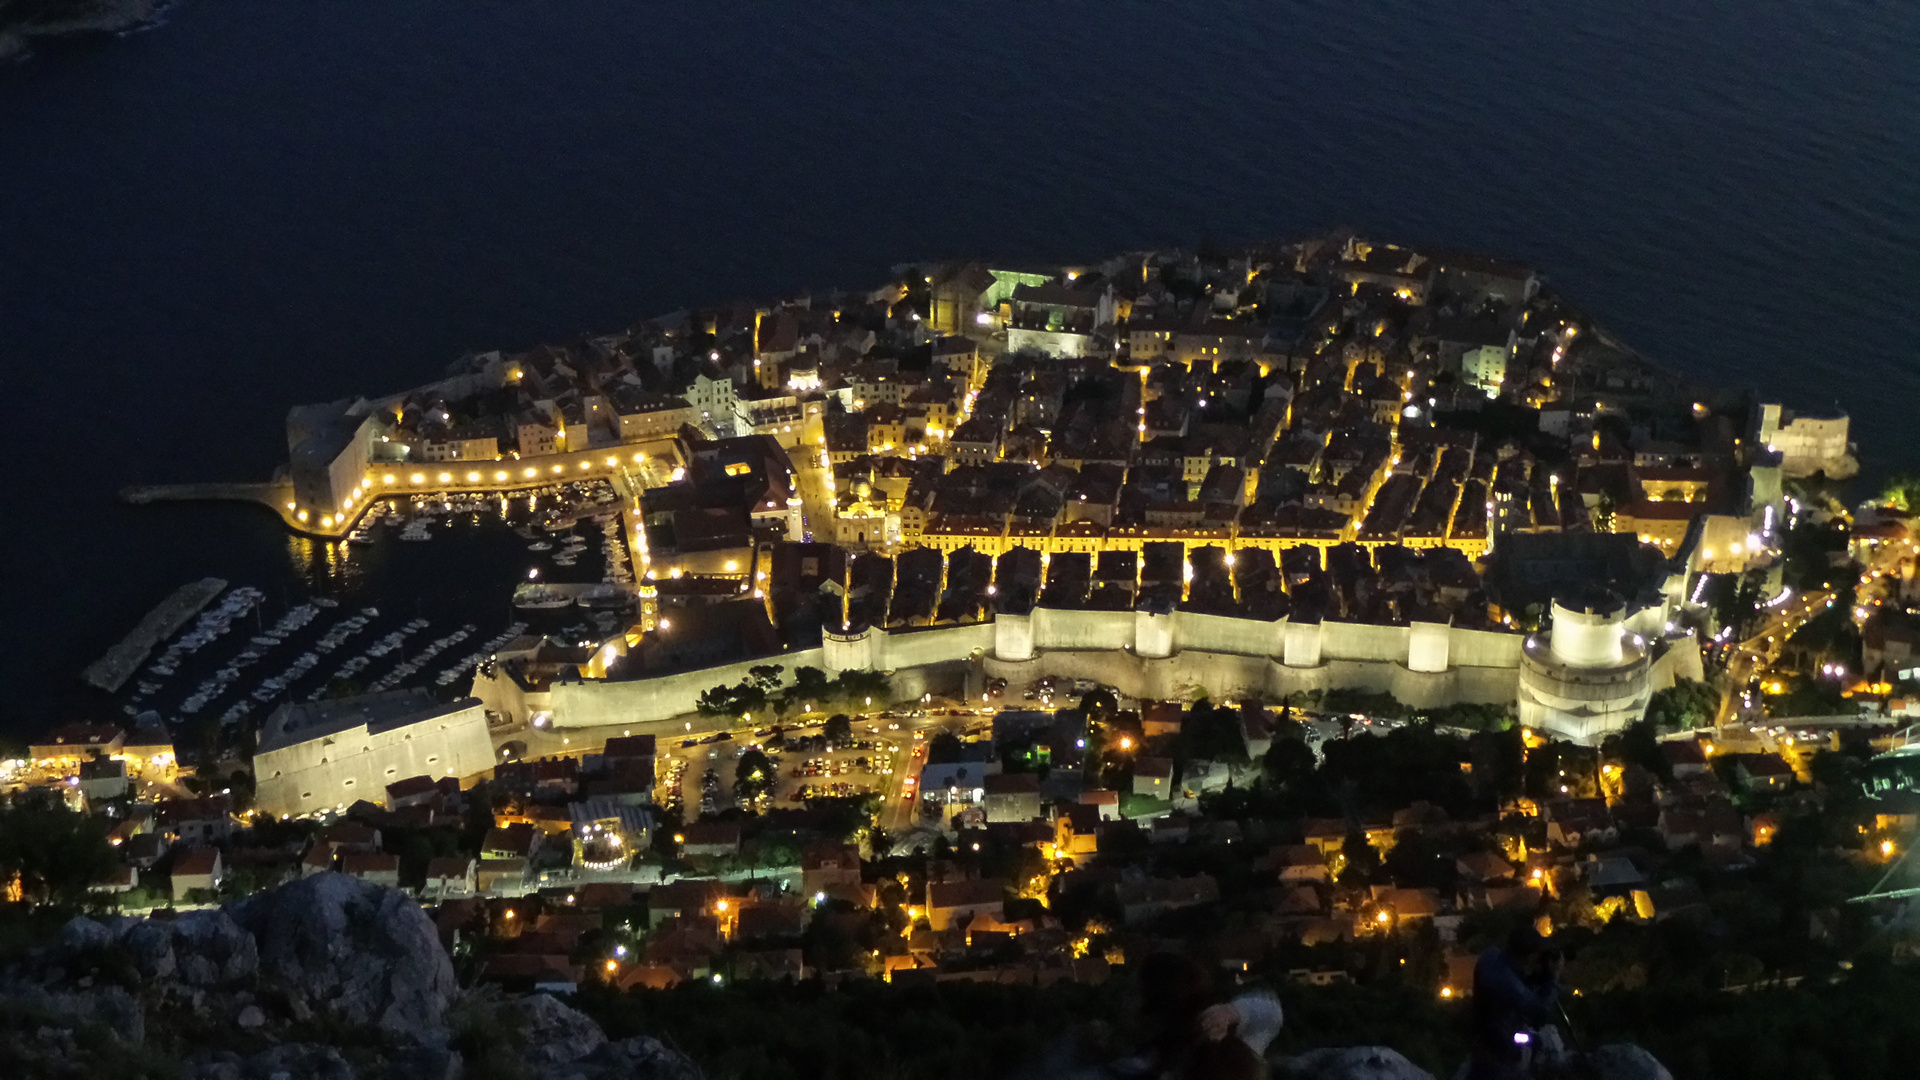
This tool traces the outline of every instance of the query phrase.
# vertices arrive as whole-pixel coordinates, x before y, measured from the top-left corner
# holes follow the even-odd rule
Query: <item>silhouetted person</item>
[[[1532,1030],[1548,1023],[1557,1012],[1561,955],[1546,948],[1546,941],[1530,924],[1515,928],[1505,948],[1489,948],[1480,956],[1474,968],[1472,1009],[1473,1049],[1466,1080],[1519,1080],[1526,1075],[1527,1048],[1532,1038]]]

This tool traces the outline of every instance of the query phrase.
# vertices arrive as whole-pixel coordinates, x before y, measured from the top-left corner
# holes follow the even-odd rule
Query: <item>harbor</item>
[[[375,499],[344,538],[325,542],[296,537],[292,549],[301,583],[292,590],[210,578],[187,585],[152,612],[123,642],[89,669],[88,683],[112,695],[113,710],[129,718],[154,717],[175,733],[236,744],[280,704],[317,701],[344,694],[418,688],[446,700],[466,694],[475,671],[522,634],[597,635],[629,618],[636,604],[634,580],[617,488],[602,478],[555,481],[513,494],[439,491]],[[565,597],[559,605],[538,602],[549,593]]]

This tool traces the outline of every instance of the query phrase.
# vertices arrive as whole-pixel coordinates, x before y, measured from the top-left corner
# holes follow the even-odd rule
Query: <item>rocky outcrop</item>
[[[634,1037],[614,1042],[607,1042],[586,1056],[571,1062],[542,1067],[537,1074],[540,1080],[701,1080],[701,1072],[692,1062],[651,1037]]]
[[[1668,1070],[1644,1048],[1630,1044],[1612,1044],[1597,1048],[1587,1056],[1587,1064],[1590,1074],[1597,1080],[1673,1080]]]
[[[59,0],[53,3],[9,5],[0,3],[0,21],[11,24],[0,28],[34,36],[51,36],[81,33],[115,33],[133,29],[151,22],[159,16],[165,6],[164,0]],[[30,17],[25,14],[27,8],[33,9]],[[13,14],[18,21],[7,19]]]
[[[1436,1080],[1432,1075],[1390,1048],[1380,1047],[1320,1048],[1276,1061],[1272,1074],[1279,1080]],[[1632,1044],[1614,1044],[1601,1047],[1585,1055],[1570,1052],[1548,1069],[1546,1075],[1581,1077],[1591,1080],[1673,1080],[1669,1072],[1647,1050]]]
[[[207,989],[237,987],[252,981],[260,965],[255,938],[242,928],[225,911],[196,911],[181,916],[167,925],[170,946],[174,959],[174,976],[187,986]]]
[[[0,63],[25,59],[32,52],[32,39],[91,33],[122,33],[159,23],[168,0],[58,0],[52,3],[11,2],[0,0]]]
[[[524,1026],[527,1043],[526,1057],[532,1063],[543,1066],[570,1063],[586,1057],[608,1042],[607,1038],[593,1020],[546,994],[535,994],[516,1003],[515,1007]]]
[[[444,1040],[444,1012],[459,990],[454,973],[431,922],[413,899],[401,892],[337,874],[320,874],[253,896],[231,907],[234,921],[257,940],[260,972],[293,990],[314,1007],[352,1024],[373,1024],[393,1033],[429,1041]]]
[[[611,1042],[592,1019],[547,994],[513,998],[490,988],[462,995],[431,922],[406,893],[334,874],[321,874],[256,895],[222,910],[193,911],[170,919],[76,918],[63,926],[55,943],[0,974],[0,1074],[60,1077],[149,1074],[163,1061],[163,1072],[196,1080],[348,1080],[391,1077],[406,1080],[457,1080],[467,1073],[460,1050],[476,1032],[486,1033],[470,1050],[528,1080],[700,1080],[697,1066],[655,1040],[642,1037]]]
[[[1390,1048],[1370,1047],[1321,1048],[1279,1061],[1274,1068],[1275,1076],[1287,1080],[1434,1080],[1433,1076]]]

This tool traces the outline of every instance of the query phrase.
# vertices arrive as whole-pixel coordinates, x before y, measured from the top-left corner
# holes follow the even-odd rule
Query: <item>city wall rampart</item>
[[[644,679],[565,681],[542,693],[528,693],[501,676],[476,681],[474,692],[493,711],[522,722],[533,712],[548,712],[557,728],[600,727],[665,720],[694,712],[699,694],[712,687],[740,682],[755,665],[812,666],[830,673],[869,669],[895,672],[895,699],[916,698],[950,676],[954,667],[978,660],[983,674],[1022,683],[1046,675],[1096,680],[1141,698],[1242,698],[1344,688],[1387,694],[1418,708],[1462,702],[1498,703],[1516,698],[1522,636],[1423,623],[1409,627],[1337,622],[1259,621],[1181,611],[1159,616],[1133,611],[1084,611],[1042,608],[1027,615],[1004,615],[991,622],[893,631],[877,628],[825,635],[822,647]]]

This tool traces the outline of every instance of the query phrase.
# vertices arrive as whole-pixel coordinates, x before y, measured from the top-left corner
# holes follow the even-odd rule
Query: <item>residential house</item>
[[[482,860],[531,859],[539,852],[545,835],[531,823],[515,823],[489,830],[482,842],[480,856]]]
[[[985,913],[999,920],[1004,914],[1005,897],[1008,887],[1005,879],[966,879],[944,882],[930,882],[926,888],[926,915],[930,928],[937,932],[965,926],[974,916]]]
[[[1659,750],[1671,767],[1672,774],[1677,781],[1706,775],[1709,770],[1709,759],[1700,742],[1695,737],[1661,741]]]
[[[1582,843],[1597,842],[1609,842],[1618,838],[1618,830],[1603,798],[1565,798],[1550,800],[1542,806],[1542,815],[1547,823],[1548,840],[1567,848],[1578,848]]]
[[[129,864],[117,864],[88,887],[90,893],[117,894],[129,892],[139,884],[139,869]]]
[[[354,821],[342,821],[328,827],[320,834],[319,840],[332,846],[336,854],[357,853],[374,853],[381,850],[382,838],[379,830],[362,822]]]
[[[697,822],[686,826],[681,830],[680,851],[683,856],[705,857],[737,856],[740,850],[741,830],[738,822]]]
[[[861,884],[861,861],[858,848],[849,844],[816,843],[806,846],[801,852],[802,892],[807,895],[825,894],[834,895],[846,890],[857,890]]]
[[[231,837],[233,829],[230,798],[224,794],[197,798],[162,801],[156,804],[156,814],[162,830],[168,833],[179,843],[194,845],[210,845],[226,843]]]
[[[1074,798],[1077,803],[1094,807],[1098,810],[1101,821],[1114,821],[1120,819],[1120,803],[1119,792],[1106,789],[1088,789],[1078,793]]]
[[[1115,893],[1127,925],[1132,926],[1149,921],[1171,911],[1218,901],[1220,896],[1217,881],[1210,875],[1202,873],[1188,878],[1151,878],[1135,882],[1124,882],[1116,886]]]
[[[400,780],[386,786],[386,805],[388,809],[395,810],[410,807],[431,805],[440,793],[440,788],[433,777],[422,774]]]
[[[1737,754],[1734,764],[1734,770],[1739,781],[1751,792],[1772,792],[1785,790],[1793,784],[1795,777],[1792,769],[1783,758],[1776,754]]]
[[[219,848],[198,847],[179,852],[174,859],[171,880],[171,896],[175,902],[185,902],[194,891],[211,896],[225,880],[225,864]]]
[[[347,854],[340,857],[340,872],[372,884],[398,888],[400,881],[400,860],[398,855],[383,853],[368,854]]]
[[[1733,806],[1720,798],[1685,805],[1678,804],[1661,809],[1657,827],[1671,850],[1697,844],[1703,847],[1739,848],[1749,835],[1744,819]]]
[[[1134,794],[1162,799],[1170,799],[1173,792],[1173,761],[1167,758],[1143,757],[1136,759],[1133,770],[1132,789]]]
[[[724,888],[719,882],[709,879],[683,879],[655,886],[647,894],[648,917],[650,928],[658,929],[669,919],[687,919],[708,917],[714,913],[717,905],[726,899]]]
[[[1276,845],[1254,863],[1254,870],[1275,873],[1282,883],[1328,882],[1330,878],[1329,868],[1320,850],[1309,844]]]
[[[423,897],[441,900],[457,899],[471,896],[478,890],[477,860],[463,856],[431,858],[427,865],[422,891]]]
[[[316,840],[303,856],[299,864],[298,871],[301,877],[332,871],[335,867],[337,853],[333,845],[324,840]]]
[[[126,796],[129,790],[128,770],[124,761],[107,758],[85,760],[79,764],[77,780],[79,789],[90,805]]]
[[[1103,820],[1098,807],[1084,804],[1076,804],[1060,807],[1056,812],[1054,845],[1057,858],[1078,858],[1097,854]]]
[[[984,792],[983,803],[987,821],[993,823],[1030,821],[1040,816],[1040,777],[1035,773],[1013,773],[985,777],[982,786]]]
[[[1516,871],[1512,863],[1496,852],[1490,851],[1476,851],[1462,854],[1455,858],[1455,869],[1460,878],[1466,881],[1483,885],[1491,882],[1515,879]]]

